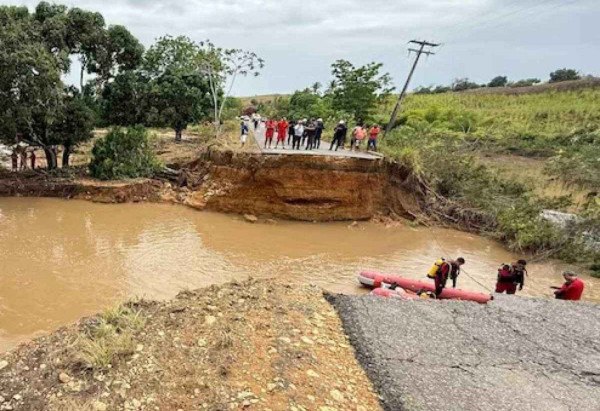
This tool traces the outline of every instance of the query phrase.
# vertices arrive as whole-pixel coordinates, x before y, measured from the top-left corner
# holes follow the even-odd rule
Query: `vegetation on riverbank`
[[[597,81],[587,79],[580,82],[569,82],[559,89],[555,84],[538,86],[531,93],[493,92],[450,92],[434,94],[411,94],[405,100],[402,113],[390,134],[380,142],[380,150],[389,157],[408,165],[417,178],[429,189],[430,198],[428,210],[432,216],[462,228],[490,234],[506,243],[515,250],[539,253],[546,256],[558,256],[567,260],[592,262],[600,260],[600,247],[597,240],[600,236],[600,201],[597,190],[600,185],[600,89]],[[314,86],[295,93],[290,97],[280,96],[258,102],[268,116],[286,115],[295,118],[322,116],[328,120],[329,132],[339,119],[340,111],[335,112],[329,102],[331,95]],[[386,124],[396,98],[382,98],[363,119],[366,123]],[[545,209],[574,212],[581,218],[563,227],[544,220],[540,213]],[[536,172],[519,168],[526,159]],[[559,196],[554,189],[557,185],[561,187]],[[352,121],[351,116],[341,118]]]

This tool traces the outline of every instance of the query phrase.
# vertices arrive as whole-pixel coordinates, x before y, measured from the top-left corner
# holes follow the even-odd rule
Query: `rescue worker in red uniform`
[[[460,257],[455,260],[444,261],[442,264],[440,264],[435,276],[434,280],[435,288],[435,293],[436,297],[439,297],[446,285],[448,278],[451,278],[453,283],[453,288],[456,288],[456,283],[458,276],[460,273],[460,267],[465,264],[465,258]]]
[[[266,127],[265,140],[264,148],[267,148],[267,144],[268,144],[268,148],[271,148],[272,142],[274,135],[276,126],[276,122],[271,119],[268,119],[265,126]]]
[[[288,132],[288,128],[289,124],[286,119],[287,118],[282,118],[277,124],[277,140],[275,148],[277,148],[280,142],[281,142],[282,148],[285,149],[285,138]]]
[[[583,293],[585,286],[584,282],[580,279],[579,279],[575,273],[569,272],[568,271],[563,273],[563,276],[566,282],[560,287],[550,287],[556,290],[554,293],[556,299],[568,300],[573,301],[579,301]]]
[[[500,293],[515,294],[518,286],[521,291],[523,289],[526,272],[525,266],[528,263],[524,260],[519,260],[511,265],[503,265],[499,268],[495,293]]]

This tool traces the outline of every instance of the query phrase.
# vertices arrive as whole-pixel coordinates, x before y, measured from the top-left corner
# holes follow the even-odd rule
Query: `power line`
[[[390,120],[386,126],[385,135],[389,133],[395,123],[397,116],[413,75],[422,54],[424,54],[428,56],[436,54],[430,50],[439,46],[439,44],[426,41],[411,40],[408,44],[414,44],[419,45],[419,49],[411,48],[408,49],[409,53],[414,52],[416,56],[409,74],[392,113]]]
[[[581,0],[573,0],[567,1],[559,0],[558,3],[554,3],[555,0],[542,0],[542,1],[532,5],[515,9],[503,14],[495,15],[469,26],[463,26],[459,30],[451,31],[450,38],[443,44],[453,43],[457,40],[461,39],[460,35],[479,30],[497,27],[507,23],[511,19],[506,19],[514,16],[519,17],[524,17],[536,13],[534,17],[538,17],[544,14],[562,7],[569,6]],[[546,7],[540,10],[539,9],[540,7]]]

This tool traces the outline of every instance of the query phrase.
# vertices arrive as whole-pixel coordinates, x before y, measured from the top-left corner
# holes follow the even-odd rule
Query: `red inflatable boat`
[[[361,272],[358,277],[359,282],[363,285],[370,288],[377,288],[381,287],[383,283],[388,284],[396,284],[401,288],[405,290],[415,292],[424,291],[435,292],[435,287],[433,282],[427,282],[405,278],[400,276],[385,274],[374,272]],[[485,304],[494,298],[491,295],[482,293],[450,288],[445,288],[438,298],[443,299],[453,299],[469,301],[473,301],[478,303]]]
[[[417,294],[407,292],[401,288],[397,288],[394,290],[386,288],[375,288],[371,293],[371,295],[387,298],[393,298],[403,300],[410,300],[421,299]]]

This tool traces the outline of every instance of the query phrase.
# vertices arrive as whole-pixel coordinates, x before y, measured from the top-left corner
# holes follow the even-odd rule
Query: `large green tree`
[[[108,75],[119,71],[121,67],[130,68],[136,64],[137,56],[141,55],[139,43],[121,29],[105,29],[102,15],[77,9],[70,9],[65,6],[41,2],[31,14],[26,7],[0,6],[0,139],[10,144],[20,140],[43,149],[50,169],[58,166],[54,146],[63,145],[67,148],[64,163],[68,165],[68,156],[72,148],[83,139],[89,138],[89,110],[83,109],[81,98],[66,88],[60,78],[70,70],[72,56],[78,56],[88,71],[104,75],[105,81]],[[66,126],[65,121],[78,123]],[[127,37],[126,43],[120,40]]]
[[[356,67],[351,63],[345,60],[338,60],[332,66],[332,72],[334,79],[329,90],[333,98],[333,108],[336,110],[351,113],[356,121],[363,120],[369,118],[380,101],[392,92],[391,79],[390,74],[381,72],[383,64],[377,63],[370,63],[360,67]]]
[[[551,73],[550,74],[550,78],[549,82],[552,83],[560,82],[564,81],[579,80],[581,77],[577,70],[564,68],[563,69],[559,69]]]
[[[200,46],[185,36],[174,37],[166,36],[159,39],[146,53],[143,69],[144,75],[148,78],[150,87],[149,94],[149,104],[150,108],[148,121],[150,125],[170,127],[175,130],[175,140],[180,141],[182,137],[182,132],[187,128],[188,124],[196,122],[208,117],[211,106],[210,89],[207,77],[198,70],[198,62],[202,53]]]

